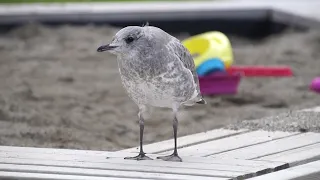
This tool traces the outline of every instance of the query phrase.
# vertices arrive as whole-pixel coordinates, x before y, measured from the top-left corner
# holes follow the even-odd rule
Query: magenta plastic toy
[[[313,79],[310,85],[310,89],[318,93],[320,93],[320,77],[317,77]]]
[[[239,84],[241,79],[241,75],[238,73],[234,74],[230,74],[221,72],[215,72],[217,73],[212,73],[208,75],[204,76],[199,76],[200,90],[203,95],[207,95],[236,94],[238,89]]]

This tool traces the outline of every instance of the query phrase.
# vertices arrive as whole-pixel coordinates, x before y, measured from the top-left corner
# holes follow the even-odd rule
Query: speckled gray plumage
[[[135,26],[131,26],[120,30],[115,36],[113,43],[115,44],[120,43],[121,49],[115,50],[113,53],[117,55],[122,82],[130,97],[139,105],[148,105],[162,107],[166,107],[179,106],[185,103],[191,105],[200,100],[201,96],[199,88],[199,83],[192,57],[185,47],[181,44],[179,40],[160,29],[156,27],[148,26],[143,27]],[[127,37],[132,37],[136,39],[132,44],[127,44],[123,43],[123,39]]]

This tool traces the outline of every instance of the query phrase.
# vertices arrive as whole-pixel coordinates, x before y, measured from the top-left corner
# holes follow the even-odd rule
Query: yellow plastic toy
[[[226,35],[220,32],[216,31],[211,31],[209,32],[204,33],[194,36],[193,36],[183,41],[182,42],[185,47],[189,50],[191,54],[194,58],[194,60],[196,68],[197,68],[203,63],[207,60],[214,58],[218,58],[222,60],[226,69],[230,67],[232,65],[233,61],[233,56],[231,43]]]

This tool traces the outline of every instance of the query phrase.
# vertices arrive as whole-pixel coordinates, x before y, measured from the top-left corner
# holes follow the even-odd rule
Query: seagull
[[[140,135],[140,151],[138,155],[134,157],[125,157],[125,159],[140,160],[151,160],[143,150],[143,137],[145,116],[144,115],[150,107],[154,107],[171,108],[173,113],[173,124],[174,150],[171,155],[157,157],[157,159],[161,159],[165,161],[174,161],[181,162],[182,160],[177,151],[177,139],[178,123],[177,114],[180,106],[191,106],[197,104],[207,104],[200,91],[198,76],[195,70],[194,60],[188,50],[183,46],[179,40],[161,29],[154,26],[144,25],[146,26],[128,26],[121,29],[117,32],[110,43],[102,46],[98,47],[97,51],[102,52],[106,51],[116,55],[121,79],[123,85],[126,90],[128,95],[135,103],[138,107],[139,111],[138,115],[139,119]]]

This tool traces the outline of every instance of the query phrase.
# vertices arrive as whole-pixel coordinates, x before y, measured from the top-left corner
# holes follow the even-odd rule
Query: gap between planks
[[[253,131],[233,136],[221,139],[210,141],[203,143],[179,149],[179,154],[183,156],[191,156],[204,157],[231,151],[256,145],[264,143],[269,142],[279,139],[295,136],[302,133],[296,132],[288,132],[274,131],[276,132],[263,131],[257,130],[259,131]],[[158,146],[162,146],[159,143]],[[170,152],[165,152],[168,153]]]
[[[262,157],[279,153],[294,149],[303,147],[309,145],[320,143],[320,133],[315,133],[310,132],[306,133],[303,133],[283,138],[279,138],[272,141],[270,141],[263,143],[258,144],[243,148],[239,148],[234,150],[222,153],[218,153],[210,156],[211,157],[228,158],[247,159],[253,159]]]
[[[271,161],[275,160],[289,163],[290,168],[291,167],[307,163],[314,161],[320,160],[320,143],[316,143],[316,144],[309,145],[302,147],[297,148],[286,151],[281,152],[276,154],[269,155],[253,159],[256,160],[262,160]]]

